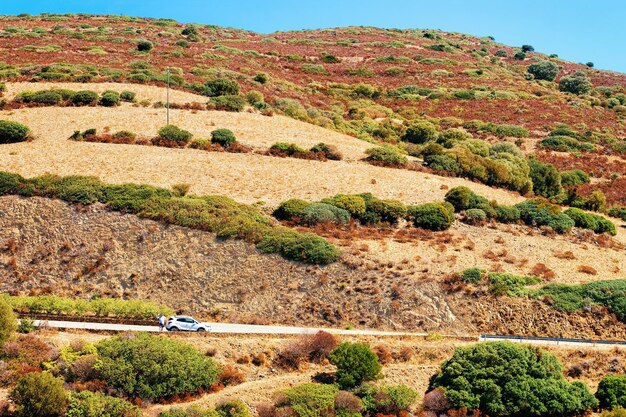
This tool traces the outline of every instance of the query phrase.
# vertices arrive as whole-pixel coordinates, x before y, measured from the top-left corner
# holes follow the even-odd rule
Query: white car
[[[186,331],[207,332],[211,332],[211,327],[209,323],[203,322],[199,322],[193,318],[188,316],[173,316],[167,319],[165,329],[172,332],[179,331]]]

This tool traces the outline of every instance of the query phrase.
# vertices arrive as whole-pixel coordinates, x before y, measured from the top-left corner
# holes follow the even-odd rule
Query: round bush
[[[353,388],[365,381],[373,380],[379,377],[381,368],[378,357],[367,344],[344,342],[332,351],[329,357],[330,363],[336,366],[337,370],[335,375],[337,382],[341,388]]]
[[[436,127],[432,123],[423,121],[413,123],[408,126],[406,131],[402,138],[402,140],[413,143],[420,144],[431,142],[436,140],[438,135]]]
[[[72,103],[79,106],[86,105],[92,105],[98,103],[98,94],[93,91],[84,90],[76,92],[72,98]]]
[[[451,204],[447,203],[428,203],[417,206],[408,207],[409,214],[413,217],[414,226],[430,230],[437,231],[447,230],[452,224],[454,220],[454,208]]]
[[[192,138],[192,134],[190,132],[181,129],[174,125],[170,125],[163,127],[159,130],[158,134],[160,138],[165,140],[172,141],[179,143],[187,143]]]
[[[368,210],[374,213],[381,221],[393,224],[397,223],[399,219],[404,218],[407,214],[407,208],[405,204],[396,200],[386,200],[374,199],[368,203]]]
[[[120,93],[120,97],[121,101],[128,102],[134,102],[134,101],[136,97],[136,93],[135,93],[131,91],[123,91]]]
[[[139,408],[122,399],[113,397],[100,393],[96,393],[88,391],[84,391],[77,393],[71,393],[69,397],[69,406],[65,417],[100,417],[104,416],[109,417],[142,417],[143,414]]]
[[[553,62],[544,60],[532,64],[528,66],[527,71],[534,76],[535,79],[541,80],[554,81],[560,70],[559,66]]]
[[[379,162],[391,166],[402,166],[408,164],[408,159],[403,155],[396,149],[388,146],[384,146],[382,147],[371,148],[366,150],[366,154],[368,155],[367,160],[370,161]]]
[[[202,91],[205,96],[214,97],[226,95],[239,95],[239,85],[236,81],[222,78],[216,78],[218,79],[211,80],[205,83]]]
[[[110,386],[129,396],[153,401],[173,396],[194,393],[201,388],[209,388],[216,380],[219,370],[214,361],[191,346],[171,339],[145,334],[120,336],[104,340],[96,346],[101,360],[99,368],[103,380]]]
[[[479,283],[482,278],[483,271],[481,269],[477,268],[469,268],[465,270],[461,273],[461,278],[464,282],[473,284],[475,285]]]
[[[47,91],[42,91],[31,93],[24,93],[18,97],[20,99],[25,102],[30,102],[42,104],[47,105],[54,105],[60,103],[63,99],[62,95],[56,91],[49,90]]]
[[[309,202],[299,199],[293,198],[283,202],[274,210],[273,214],[277,219],[282,220],[291,220],[295,218],[302,218],[303,212],[310,204]]]
[[[582,170],[578,169],[573,169],[575,170],[563,171],[561,173],[561,184],[564,186],[576,186],[591,182],[588,174]]]
[[[606,409],[612,409],[616,407],[626,407],[626,375],[620,374],[622,375],[607,375],[600,381],[596,395],[596,397],[599,401],[600,407]]]
[[[0,120],[0,144],[16,143],[28,140],[30,136],[30,129],[22,124],[12,121]]]
[[[255,81],[261,84],[265,84],[269,79],[269,77],[267,73],[260,72],[262,73],[257,73],[254,78],[254,82]]]
[[[153,43],[147,40],[139,40],[137,43],[137,50],[143,52],[147,52],[152,50],[153,48]]]
[[[314,203],[307,206],[302,213],[302,220],[305,224],[312,225],[323,223],[345,224],[350,220],[350,216],[349,212],[345,210],[326,203]]]
[[[559,83],[559,90],[561,91],[579,95],[588,93],[593,87],[592,83],[586,75],[582,72],[578,72],[573,75],[562,77]]]
[[[99,104],[106,107],[114,107],[119,105],[120,101],[120,94],[114,91],[105,91],[101,96],[100,101],[99,99]]]
[[[212,102],[217,110],[222,110],[226,111],[239,112],[243,110],[245,106],[246,102],[244,98],[238,95],[220,95],[222,96],[213,97]]]
[[[330,204],[341,209],[345,210],[349,213],[351,217],[355,218],[359,218],[365,214],[366,210],[366,205],[365,201],[362,196],[356,195],[350,195],[338,194],[331,198],[321,201],[324,203]]]
[[[236,142],[236,138],[234,134],[231,130],[227,129],[217,129],[211,132],[211,142],[218,144],[225,148],[227,148],[232,144]]]
[[[341,253],[339,249],[327,242],[324,238],[312,233],[299,233],[293,230],[285,228],[273,228],[269,234],[268,232],[256,246],[262,253],[279,253],[287,259],[304,262],[312,264],[326,264],[334,262],[340,257]]]
[[[504,342],[484,343],[456,349],[452,357],[441,365],[441,371],[432,381],[431,388],[442,388],[453,409],[465,407],[470,411],[479,410],[483,413],[495,416],[535,416],[539,417],[579,415],[596,406],[598,402],[591,394],[586,386],[580,382],[568,383],[563,376],[561,365],[554,356],[535,347]]]
[[[496,221],[503,223],[517,223],[520,219],[520,210],[513,206],[502,205],[498,205],[495,209],[496,213]]]
[[[449,172],[453,173],[457,173],[461,171],[461,166],[453,156],[443,154],[445,155],[429,155],[424,158],[425,165],[434,170]]]
[[[17,415],[24,417],[62,417],[67,407],[67,398],[63,386],[64,383],[62,378],[55,378],[50,372],[41,372],[39,373],[30,373],[21,378],[11,392],[10,395],[11,400],[16,404]]]
[[[484,223],[487,219],[487,216],[484,210],[473,208],[475,209],[468,209],[465,213],[464,217],[464,221],[469,224],[475,225],[479,225]]]
[[[599,229],[598,223],[594,215],[587,213],[580,209],[576,208],[569,208],[563,212],[573,220],[576,227],[578,227],[595,231]]]

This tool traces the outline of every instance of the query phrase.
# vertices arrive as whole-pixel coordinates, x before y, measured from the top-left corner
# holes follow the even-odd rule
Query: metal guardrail
[[[491,335],[481,334],[478,339],[479,342],[498,341],[504,340],[514,342],[525,343],[561,344],[583,344],[590,345],[621,346],[626,346],[626,341],[606,340],[577,339],[575,338],[557,338],[541,337],[519,336],[509,336]]]

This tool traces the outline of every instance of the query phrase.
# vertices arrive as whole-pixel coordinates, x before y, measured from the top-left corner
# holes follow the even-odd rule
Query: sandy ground
[[[113,183],[133,182],[146,183],[167,187],[180,183],[191,183],[191,192],[201,194],[220,194],[232,197],[242,202],[252,203],[260,200],[273,205],[292,197],[316,200],[340,193],[370,192],[382,198],[394,198],[412,204],[442,199],[447,190],[441,188],[466,185],[481,194],[486,194],[503,203],[521,202],[520,197],[506,191],[456,178],[447,178],[404,170],[376,167],[352,160],[319,162],[285,158],[268,157],[254,154],[235,154],[208,152],[190,149],[173,149],[135,145],[120,145],[74,142],[67,139],[74,130],[92,128],[103,129],[108,126],[112,132],[124,129],[147,135],[155,134],[162,123],[163,111],[125,106],[119,108],[32,108],[0,113],[0,118],[18,121],[30,126],[36,137],[32,142],[4,145],[0,154],[0,169],[31,176],[52,173],[62,175],[94,175]],[[205,138],[213,128],[230,127],[246,145],[265,146],[277,141],[296,141],[300,144],[313,144],[321,141],[336,144],[345,155],[358,158],[370,144],[311,125],[283,117],[267,117],[255,114],[244,113],[172,111],[172,122]]]

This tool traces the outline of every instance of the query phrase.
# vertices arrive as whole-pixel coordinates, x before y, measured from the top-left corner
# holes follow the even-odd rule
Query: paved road
[[[271,334],[276,335],[299,334],[306,334],[315,333],[320,330],[339,335],[362,335],[385,336],[426,336],[426,333],[395,332],[368,330],[349,330],[322,328],[313,328],[282,326],[273,326],[219,323],[211,323],[212,328],[211,332],[219,334],[227,333],[234,334]],[[141,332],[159,332],[159,326],[133,325],[106,323],[79,322],[48,320],[36,320],[34,325],[63,329],[80,329],[100,331],[113,331],[122,332],[126,331]]]
[[[515,343],[520,343],[547,346],[581,347],[596,348],[602,348],[611,349],[617,346],[626,348],[626,341],[602,340],[570,339],[566,338],[551,338],[537,337],[515,336],[480,335],[478,341],[481,342],[508,341]]]

